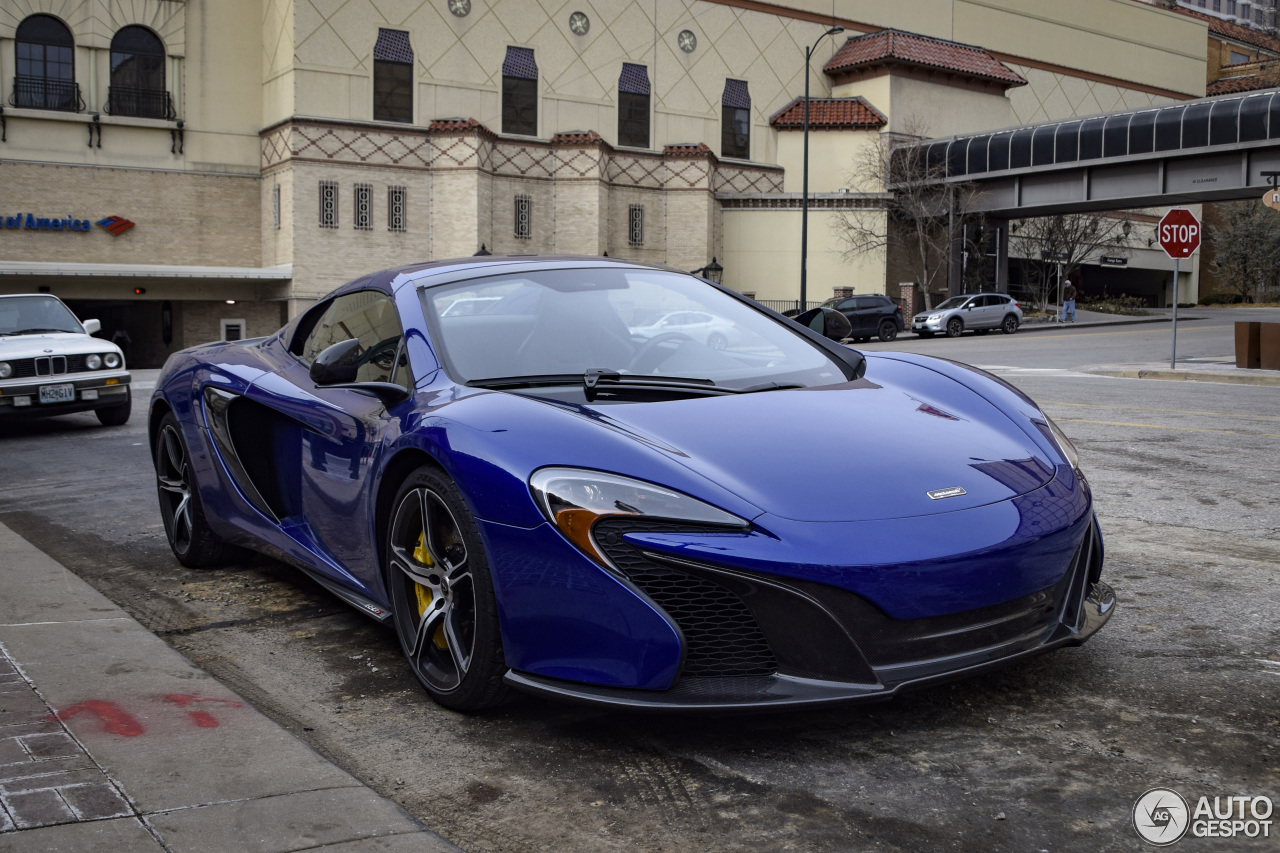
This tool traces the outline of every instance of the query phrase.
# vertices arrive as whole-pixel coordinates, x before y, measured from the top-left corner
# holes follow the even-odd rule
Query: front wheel
[[[1019,329],[1019,322],[1017,316],[1013,314],[1005,316],[1001,326],[1003,334],[1013,334]]]
[[[727,339],[723,334],[717,333],[712,333],[707,340],[707,344],[711,349],[721,351],[727,348],[728,343]]]
[[[478,711],[504,702],[509,691],[503,682],[505,670],[495,599],[485,554],[476,524],[455,483],[437,469],[426,465],[409,476],[399,490],[393,505],[386,551],[386,576],[397,634],[412,671],[435,701],[457,711]]]
[[[946,336],[952,338],[958,337],[962,334],[964,327],[963,321],[957,317],[953,317],[946,324]]]
[[[889,342],[895,340],[898,332],[896,324],[892,321],[887,320],[880,323],[878,330],[878,339],[882,342]]]
[[[125,401],[113,406],[95,409],[95,414],[103,426],[120,426],[126,424],[131,414],[131,392],[127,391]]]

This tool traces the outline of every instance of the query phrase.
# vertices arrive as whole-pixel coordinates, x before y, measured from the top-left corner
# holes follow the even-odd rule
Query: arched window
[[[173,112],[165,81],[165,69],[166,55],[163,43],[151,30],[141,26],[125,26],[117,32],[111,42],[111,72],[108,102],[108,112],[115,115],[168,119],[173,119]]]
[[[37,14],[26,18],[18,27],[15,36],[16,75],[14,89],[10,102],[13,106],[76,112],[83,108],[78,87],[74,80],[74,43],[70,30],[59,20],[49,15]]]

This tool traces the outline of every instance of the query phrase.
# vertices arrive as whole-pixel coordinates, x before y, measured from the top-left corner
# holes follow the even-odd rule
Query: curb
[[[1280,372],[1263,373],[1252,371],[1236,373],[1148,368],[1115,368],[1098,367],[1083,369],[1084,373],[1115,378],[1152,379],[1178,381],[1209,382],[1260,387],[1280,387]]]
[[[1163,317],[1148,317],[1119,320],[1098,321],[1083,323],[1064,324],[1058,323],[1046,323],[1026,324],[1019,326],[1018,332],[1043,331],[1102,327],[1161,323],[1171,323],[1171,318]],[[1179,323],[1206,319],[1202,317],[1179,317]]]

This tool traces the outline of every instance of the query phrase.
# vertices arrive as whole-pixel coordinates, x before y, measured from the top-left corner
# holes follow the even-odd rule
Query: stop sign
[[[1201,225],[1194,215],[1186,209],[1175,208],[1170,210],[1160,221],[1157,228],[1157,237],[1161,246],[1169,257],[1175,259],[1184,259],[1189,257],[1199,248],[1201,241]]]

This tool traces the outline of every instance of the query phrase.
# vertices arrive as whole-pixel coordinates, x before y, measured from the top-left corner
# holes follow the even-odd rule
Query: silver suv
[[[980,335],[997,328],[1007,334],[1016,332],[1022,321],[1023,315],[1019,304],[1005,293],[983,293],[951,297],[931,310],[914,315],[911,330],[919,336],[927,338],[942,332],[949,337],[957,337],[968,329]]]
[[[0,420],[21,416],[43,416],[93,410],[103,425],[115,426],[127,423],[131,411],[130,380],[120,347],[90,336],[100,330],[99,320],[87,320],[82,324],[59,298],[46,294],[0,295]]]

